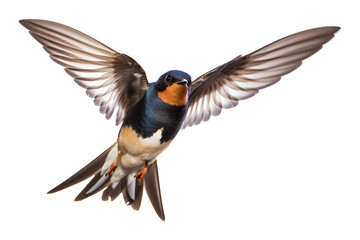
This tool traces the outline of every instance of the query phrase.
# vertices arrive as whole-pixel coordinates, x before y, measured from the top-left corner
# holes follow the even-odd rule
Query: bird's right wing
[[[128,110],[143,97],[148,87],[148,83],[145,72],[137,62],[128,56],[115,51],[94,39],[70,27],[54,22],[42,20],[20,20],[20,23],[29,30],[30,34],[39,42],[50,55],[53,60],[65,68],[65,71],[74,78],[76,83],[86,89],[86,93],[89,97],[94,98],[94,103],[100,107],[100,112],[106,115],[107,120],[115,113],[116,115],[116,124],[118,125],[123,119]]]

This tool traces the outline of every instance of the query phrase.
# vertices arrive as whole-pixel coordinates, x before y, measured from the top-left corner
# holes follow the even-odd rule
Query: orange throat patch
[[[188,98],[188,88],[184,85],[172,84],[174,85],[169,86],[162,92],[158,92],[158,95],[161,100],[166,103],[172,105],[178,106],[182,106],[186,105]]]

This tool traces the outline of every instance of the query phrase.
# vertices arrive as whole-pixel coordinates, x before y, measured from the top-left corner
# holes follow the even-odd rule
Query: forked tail
[[[143,181],[139,183],[135,176],[136,172],[121,169],[120,163],[117,169],[109,175],[106,175],[108,169],[117,156],[117,143],[115,143],[95,159],[72,176],[56,187],[48,192],[49,194],[57,192],[76,184],[94,175],[92,179],[79,194],[75,199],[75,201],[80,201],[106,188],[103,192],[102,196],[102,200],[106,201],[110,198],[112,202],[122,193],[126,204],[131,206],[134,210],[139,210],[141,204],[144,185],[148,196],[158,216],[165,221],[165,217],[161,197],[158,172],[157,160],[148,166],[148,170]]]

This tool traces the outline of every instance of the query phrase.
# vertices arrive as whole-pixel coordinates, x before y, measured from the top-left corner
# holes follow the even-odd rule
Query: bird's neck
[[[139,101],[127,115],[124,120],[123,126],[132,125],[133,129],[144,138],[150,136],[159,129],[164,128],[162,141],[168,141],[173,139],[176,135],[180,129],[186,113],[188,106],[187,104],[183,106],[176,106],[167,104],[162,101],[159,97],[156,90],[150,85],[148,90],[145,95],[143,99]]]

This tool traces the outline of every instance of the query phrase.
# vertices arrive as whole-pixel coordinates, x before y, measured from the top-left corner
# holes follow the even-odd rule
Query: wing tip
[[[19,23],[24,26],[26,25],[27,19],[23,19],[19,20]]]
[[[323,30],[323,34],[334,34],[340,30],[342,28],[339,26],[324,26],[320,27],[316,27],[301,31],[298,32],[290,35],[287,37],[301,33],[308,32],[316,31],[321,30]]]
[[[341,27],[339,26],[329,26],[326,28],[332,29],[332,32],[335,33],[341,29]]]
[[[329,30],[328,34],[331,35],[333,36],[329,39],[329,40],[333,38],[338,31],[341,30],[341,27],[337,26],[327,26],[329,27],[325,27],[323,28],[328,28]]]
[[[340,26],[330,25],[331,26],[316,27],[312,29],[317,29],[321,28],[326,29],[324,28],[331,30],[335,32],[339,30],[340,29],[342,28]],[[310,28],[309,30],[311,30]]]
[[[19,23],[25,27],[26,28],[30,30],[30,25],[35,23],[37,20],[37,22],[41,21],[45,22],[47,20],[33,19],[23,19],[19,20]]]
[[[22,19],[18,21],[20,22],[19,23],[24,27],[30,31],[30,25],[29,27],[31,20],[32,19]]]

